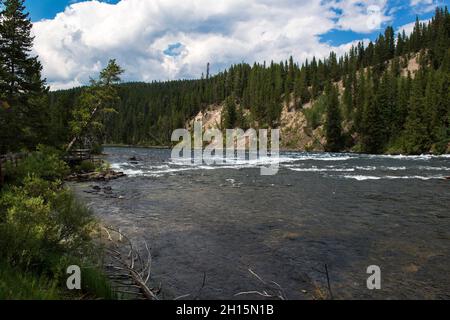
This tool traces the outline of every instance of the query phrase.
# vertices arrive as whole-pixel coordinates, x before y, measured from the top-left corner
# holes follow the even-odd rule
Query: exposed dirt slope
[[[300,109],[295,109],[292,103],[288,106],[284,104],[282,111],[280,122],[281,138],[281,148],[291,150],[319,151],[323,151],[326,144],[325,134],[323,125],[313,130],[308,124],[306,117],[303,111],[313,107],[313,102],[309,102]],[[186,125],[188,129],[192,128],[195,121],[202,121],[204,130],[217,128],[221,127],[223,104],[216,104],[210,106],[204,111],[199,112],[194,118],[189,121]],[[409,59],[407,67],[401,71],[404,77],[410,72],[413,77],[419,69],[418,54]],[[247,146],[248,142],[243,140],[236,143],[239,149]],[[344,89],[342,81],[337,82],[336,84],[342,96]],[[349,128],[351,124],[343,123],[344,130]]]

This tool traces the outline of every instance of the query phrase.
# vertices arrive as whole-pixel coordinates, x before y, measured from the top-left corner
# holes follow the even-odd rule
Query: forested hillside
[[[198,80],[185,80],[165,82],[123,84],[118,87],[121,100],[116,107],[117,113],[104,119],[106,125],[103,134],[103,142],[114,143],[156,145],[169,144],[172,130],[181,127],[200,111],[213,104],[224,104],[223,128],[236,127],[279,127],[283,106],[308,114],[308,125],[313,129],[322,124],[325,141],[325,150],[334,151],[350,150],[359,152],[376,153],[390,152],[416,154],[431,152],[436,153],[448,152],[450,112],[449,92],[450,60],[450,17],[447,8],[437,8],[433,19],[428,23],[421,23],[417,20],[413,32],[409,35],[402,33],[396,35],[393,28],[389,27],[373,42],[366,44],[360,43],[343,56],[338,58],[332,51],[327,59],[322,60],[314,58],[299,65],[292,56],[288,61],[249,65],[244,63],[231,66],[228,70],[213,76],[207,75]],[[83,89],[77,89],[50,93],[50,109],[53,119],[53,127],[57,128],[55,138],[64,141],[68,141],[67,130],[72,108]],[[408,65],[413,57],[417,57],[417,72],[409,72]]]

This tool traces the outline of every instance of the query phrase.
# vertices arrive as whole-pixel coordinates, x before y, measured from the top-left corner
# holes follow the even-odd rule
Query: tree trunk
[[[82,130],[83,131],[85,130],[90,123],[94,117],[96,113],[97,112],[99,107],[97,107],[99,106],[95,107],[90,116],[89,120],[83,125]],[[77,136],[75,136],[71,141],[66,149],[66,153],[67,153],[72,149],[73,145],[77,142],[79,137]]]

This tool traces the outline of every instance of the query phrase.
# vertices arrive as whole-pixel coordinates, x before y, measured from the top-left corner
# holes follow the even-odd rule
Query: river
[[[238,161],[224,165],[196,165],[171,161],[170,150],[138,148],[104,148],[113,169],[125,172],[127,177],[104,183],[80,183],[73,186],[76,192],[104,223],[119,227],[131,237],[138,247],[142,247],[144,238],[151,246],[153,275],[152,284],[162,284],[162,298],[169,299],[186,294],[203,299],[262,298],[255,294],[235,296],[240,292],[265,290],[265,285],[250,273],[249,268],[267,282],[275,281],[288,299],[312,299],[318,296],[315,287],[326,288],[327,284],[323,266],[327,265],[332,293],[335,299],[450,299],[450,181],[444,179],[450,175],[450,156],[382,156],[347,154],[281,152],[279,173],[273,176],[261,176],[259,166],[265,164],[264,160],[249,163]],[[381,290],[369,290],[366,285],[369,265],[379,266],[381,271]],[[95,193],[93,185],[112,187]]]

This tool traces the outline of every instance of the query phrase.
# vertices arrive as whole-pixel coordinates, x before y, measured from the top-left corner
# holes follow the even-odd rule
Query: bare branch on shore
[[[158,293],[160,292],[160,288],[156,289],[152,289],[147,285],[151,277],[151,253],[147,243],[145,241],[145,246],[147,253],[147,259],[144,260],[139,253],[134,247],[130,239],[119,229],[103,226],[102,229],[106,232],[107,240],[113,245],[105,249],[108,251],[113,262],[106,266],[112,269],[121,272],[121,274],[113,274],[111,278],[118,279],[122,279],[119,281],[115,281],[117,288],[116,292],[126,294],[135,295],[139,295],[148,300],[158,300]],[[129,248],[126,255],[123,253],[124,249],[123,244],[124,240]],[[125,289],[137,289],[137,291],[130,291]],[[116,240],[114,239],[113,234],[117,235]],[[124,281],[129,280],[129,283]]]
[[[265,289],[261,291],[255,291],[257,290],[241,292],[240,292],[234,295],[236,296],[245,295],[253,295],[251,294],[259,295],[266,298],[285,300],[287,300],[286,296],[283,289],[277,282],[273,281],[268,282],[264,280],[264,279],[251,269],[249,268],[248,270],[252,276],[253,276],[260,282],[265,286]]]

